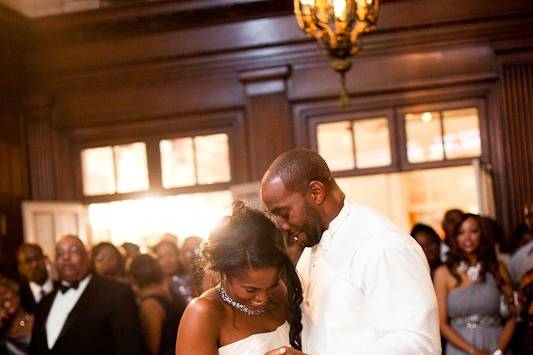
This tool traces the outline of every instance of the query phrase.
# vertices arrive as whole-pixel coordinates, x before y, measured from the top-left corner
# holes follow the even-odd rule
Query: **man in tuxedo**
[[[31,313],[35,313],[38,304],[43,297],[49,294],[53,291],[54,285],[46,267],[44,254],[40,246],[35,244],[23,243],[17,250],[16,257],[19,271],[21,276],[20,291],[21,302],[24,309]]]
[[[129,285],[101,278],[91,272],[89,253],[80,239],[72,235],[68,235],[61,238],[56,246],[56,261],[59,277],[59,287],[40,302],[36,313],[30,349],[30,354],[50,354],[59,355],[76,354],[80,355],[99,354],[128,354],[133,355],[145,353],[135,299]]]

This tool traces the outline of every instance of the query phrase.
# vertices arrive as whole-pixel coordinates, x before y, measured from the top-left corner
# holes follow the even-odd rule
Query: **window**
[[[145,143],[139,142],[130,144],[84,149],[81,153],[83,184],[83,191],[85,196],[90,196],[141,191],[147,190],[149,186],[148,179],[148,173]]]
[[[171,139],[161,139],[151,137],[142,142],[81,149],[81,161],[83,185],[83,193],[89,206],[89,223],[91,227],[93,244],[102,241],[110,241],[117,244],[127,241],[135,242],[142,246],[154,245],[165,232],[175,234],[181,239],[191,235],[207,237],[210,230],[225,215],[230,213],[233,196],[230,190],[231,176],[229,140],[227,133],[196,135]]]
[[[407,158],[410,163],[415,163],[475,157],[481,155],[481,143],[480,138],[478,113],[476,108],[464,108],[458,109],[439,111],[429,111],[421,113],[407,113],[404,117],[407,140]]]
[[[391,164],[390,132],[389,127],[389,120],[386,116],[385,117],[372,118],[325,123],[317,125],[317,139],[318,151],[324,158],[332,171],[338,171],[388,166]]]
[[[164,188],[216,183],[221,182],[227,182],[231,180],[229,159],[228,138],[226,134],[217,134],[211,135],[160,140],[160,146],[162,173],[162,183]]]
[[[430,225],[437,231],[441,230],[440,223],[446,210],[453,208],[457,208],[474,213],[479,213],[478,189],[475,169],[471,164],[466,166],[450,167],[431,169],[422,169],[409,171],[337,178],[337,183],[351,200],[371,207],[384,214],[404,231],[409,231],[414,223],[425,223]]]
[[[409,231],[413,224],[419,222],[430,224],[438,230],[440,220],[447,209],[458,208],[475,213],[484,210],[480,196],[485,194],[479,180],[479,172],[472,161],[482,162],[481,124],[485,106],[483,101],[473,99],[453,102],[423,104],[371,111],[336,113],[327,114],[328,108],[307,106],[305,114],[308,119],[308,127],[310,134],[311,148],[315,148],[325,159],[344,192],[353,200],[373,207],[385,214],[404,230]]]

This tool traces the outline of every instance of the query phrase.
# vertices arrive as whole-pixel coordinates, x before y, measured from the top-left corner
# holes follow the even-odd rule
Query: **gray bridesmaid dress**
[[[449,293],[447,302],[448,312],[451,326],[466,340],[471,343],[477,348],[491,352],[498,348],[498,343],[502,329],[502,322],[500,316],[500,294],[494,278],[492,274],[486,273],[484,282],[477,281],[467,288],[457,290],[453,290]],[[463,351],[455,347],[448,342],[446,348],[446,355],[463,355],[468,354]]]

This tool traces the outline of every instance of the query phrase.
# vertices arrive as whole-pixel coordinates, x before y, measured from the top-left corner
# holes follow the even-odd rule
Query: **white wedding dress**
[[[273,349],[286,345],[289,345],[289,331],[290,327],[288,323],[286,322],[271,332],[254,334],[242,339],[219,348],[218,351],[219,355],[262,355]]]

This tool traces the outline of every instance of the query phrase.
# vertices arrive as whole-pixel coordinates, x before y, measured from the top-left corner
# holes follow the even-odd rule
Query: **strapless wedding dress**
[[[289,331],[290,325],[286,322],[271,332],[254,334],[245,338],[221,347],[218,350],[219,355],[262,355],[271,350],[285,345],[289,345]]]

